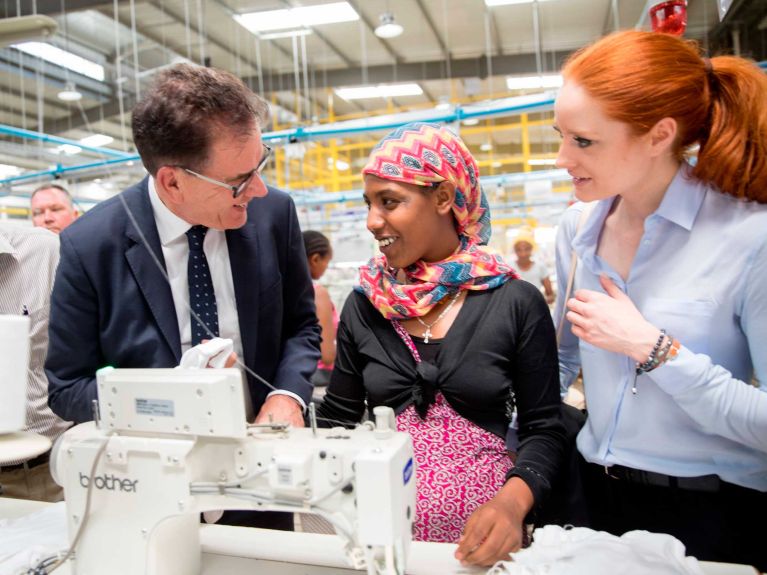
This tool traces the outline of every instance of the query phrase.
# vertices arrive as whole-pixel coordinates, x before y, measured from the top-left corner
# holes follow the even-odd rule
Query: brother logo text
[[[108,475],[104,474],[103,476],[96,476],[94,479],[94,487],[99,490],[105,490],[129,492],[136,492],[136,486],[139,480],[122,479],[114,475]],[[80,483],[83,488],[87,488],[89,484],[89,477],[81,472],[80,471],[79,476]]]

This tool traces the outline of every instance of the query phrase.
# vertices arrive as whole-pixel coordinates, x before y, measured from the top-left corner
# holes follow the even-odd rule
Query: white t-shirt
[[[548,278],[550,274],[549,271],[543,263],[539,263],[534,261],[528,270],[522,270],[515,267],[515,269],[521,278],[540,288],[544,279]]]

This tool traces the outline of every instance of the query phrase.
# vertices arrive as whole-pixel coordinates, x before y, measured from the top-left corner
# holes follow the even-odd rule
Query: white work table
[[[255,573],[268,573],[272,575],[358,575],[363,572],[345,568],[341,539],[333,535],[306,533],[295,533],[217,525],[201,525],[200,536],[203,550],[201,575],[251,575]],[[408,575],[464,575],[485,573],[487,569],[463,567],[452,557],[456,545],[448,544],[413,542],[407,569]],[[47,503],[0,498],[0,518],[7,519],[20,517],[44,508]],[[755,575],[756,571],[751,567],[739,565],[699,562],[705,575]],[[61,569],[56,572],[65,575],[68,571]],[[284,557],[291,557],[291,561],[286,561]]]

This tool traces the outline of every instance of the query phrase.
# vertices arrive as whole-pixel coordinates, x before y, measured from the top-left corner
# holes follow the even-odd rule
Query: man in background
[[[29,368],[27,374],[26,430],[41,434],[53,441],[71,425],[56,416],[48,406],[48,382],[43,369],[48,345],[48,329],[49,303],[56,267],[59,260],[59,242],[57,236],[46,231],[27,227],[18,227],[3,223],[0,227],[0,314],[27,315],[30,319],[30,345]],[[26,461],[12,461],[0,466],[0,495],[7,497],[55,502],[63,500],[63,491],[52,479],[49,468],[49,451]]]
[[[58,184],[45,184],[35,190],[32,194],[30,202],[32,220],[34,227],[43,227],[57,234],[64,230],[78,217],[78,213],[74,206],[70,193],[62,186]]]

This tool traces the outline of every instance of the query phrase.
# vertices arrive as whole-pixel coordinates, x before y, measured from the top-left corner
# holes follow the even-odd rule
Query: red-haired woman
[[[762,532],[750,527],[767,513],[767,204],[767,76],[753,64],[737,57],[702,58],[695,44],[668,35],[636,31],[615,33],[573,55],[563,68],[565,82],[555,105],[556,129],[563,136],[557,164],[571,173],[577,199],[594,204],[591,213],[582,219],[583,202],[570,207],[563,219],[557,242],[559,290],[563,294],[573,255],[577,256],[574,296],[557,306],[557,319],[564,313],[570,329],[564,329],[560,352],[560,375],[566,387],[582,367],[589,418],[577,441],[584,459],[585,489],[593,527],[619,534],[636,528],[670,533],[686,544],[687,553],[703,559],[747,563],[767,569]],[[699,145],[695,166],[684,157]]]

